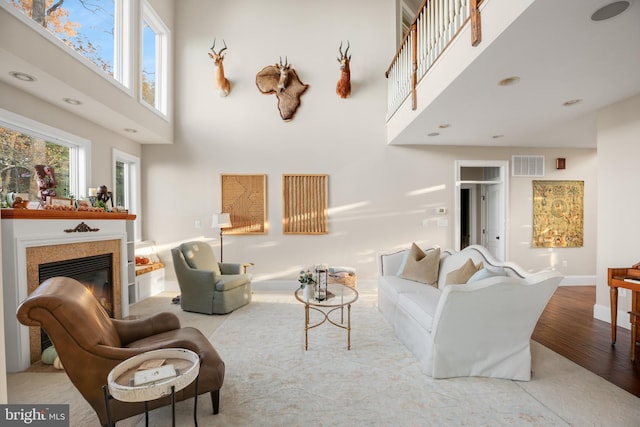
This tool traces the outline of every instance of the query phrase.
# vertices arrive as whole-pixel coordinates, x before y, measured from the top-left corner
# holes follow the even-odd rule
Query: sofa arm
[[[232,274],[246,274],[246,270],[249,266],[254,265],[251,263],[219,263],[220,270],[223,275]]]
[[[532,332],[541,314],[562,278],[558,272],[543,272],[534,274],[532,278],[523,279],[501,276],[492,277],[468,284],[460,285],[448,285],[444,288],[435,313],[431,335],[432,343],[433,377],[437,378],[457,376],[494,376],[513,379],[526,380],[530,379],[530,356],[529,345]]]
[[[408,249],[402,249],[398,250],[378,253],[377,259],[378,261],[378,275],[381,276],[397,275],[399,269],[403,258]]]
[[[167,312],[163,312],[145,318],[133,320],[123,320],[113,319],[112,322],[121,341],[122,345],[125,346],[134,341],[153,335],[180,328],[180,323],[178,318],[175,314]]]

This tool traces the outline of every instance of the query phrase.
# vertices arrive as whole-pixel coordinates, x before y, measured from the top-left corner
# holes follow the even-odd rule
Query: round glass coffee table
[[[305,298],[304,293],[302,288],[298,288],[294,293],[296,299],[305,305],[305,350],[308,350],[308,331],[321,325],[327,322],[337,327],[347,330],[347,349],[350,350],[351,344],[350,340],[351,326],[350,317],[351,309],[351,305],[357,300],[359,295],[356,289],[340,284],[327,284],[327,298],[320,301],[313,298]],[[322,314],[321,321],[310,325],[310,310],[314,310]],[[340,311],[340,321],[330,318],[330,314]],[[346,325],[345,323],[344,308],[347,308]]]
[[[107,378],[107,385],[104,386],[105,402],[107,410],[108,425],[112,425],[110,413],[109,399],[113,398],[125,402],[145,402],[145,425],[148,425],[148,409],[147,402],[167,396],[171,396],[172,412],[172,425],[175,426],[175,393],[187,387],[195,380],[194,409],[194,422],[197,427],[197,411],[198,379],[200,364],[200,357],[191,350],[179,348],[168,348],[144,352],[123,361],[114,367],[110,372]],[[145,363],[151,367],[145,369]]]

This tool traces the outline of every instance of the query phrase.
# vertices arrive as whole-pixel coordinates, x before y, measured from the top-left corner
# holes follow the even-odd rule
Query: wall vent
[[[531,177],[544,177],[545,173],[545,167],[544,169],[545,160],[545,156],[530,156],[514,155],[512,158],[512,176]]]

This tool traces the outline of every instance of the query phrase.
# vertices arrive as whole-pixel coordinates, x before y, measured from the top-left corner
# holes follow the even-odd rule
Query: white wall
[[[225,236],[225,261],[247,261],[256,263],[252,270],[256,279],[293,278],[301,268],[318,262],[356,267],[361,278],[375,276],[375,251],[407,246],[413,241],[453,247],[454,160],[461,159],[510,160],[512,154],[547,154],[548,179],[585,179],[587,195],[585,248],[561,251],[568,261],[567,274],[595,275],[595,150],[555,150],[419,147],[387,147],[385,126],[386,88],[384,72],[395,51],[394,2],[378,0],[308,2],[301,14],[299,3],[289,0],[269,1],[250,0],[241,2],[184,1],[175,8],[176,133],[174,146],[143,146],[144,225],[143,239],[155,240],[164,251],[160,255],[168,265],[167,276],[173,275],[168,249],[179,242],[198,237],[217,238],[217,230],[209,228],[212,214],[221,209],[220,173],[266,173],[269,231],[266,235]],[[282,235],[281,182],[283,173],[329,173],[330,234],[317,236]],[[274,96],[261,95],[255,85],[255,74],[264,67],[278,61],[278,56],[286,56],[304,82],[310,86],[293,121],[285,124],[279,117]],[[520,178],[511,184],[512,223],[525,229],[531,225],[531,179]],[[214,90],[213,64],[207,53],[214,38],[225,39],[228,46],[224,69],[233,86],[228,98],[220,98]],[[510,244],[516,261],[529,269],[547,268],[551,257],[548,250],[527,248],[522,241],[531,241],[530,233],[518,231]],[[337,50],[340,40],[351,40],[353,94],[345,101],[334,94],[338,77]],[[439,228],[434,220],[423,226],[423,219],[434,218],[433,207],[448,207],[451,227]],[[556,157],[567,157],[567,171],[551,170]],[[193,227],[197,220],[204,226],[200,229]]]
[[[598,123],[598,172],[599,176],[598,205],[598,219],[597,284],[596,306],[594,310],[595,317],[610,322],[609,289],[607,283],[607,269],[613,267],[628,267],[640,261],[638,214],[640,210],[640,198],[637,191],[640,180],[640,168],[637,163],[640,158],[640,96],[635,96],[600,111]],[[629,294],[625,297],[619,297],[618,325],[628,325],[629,321],[628,315],[631,299]]]
[[[126,153],[139,157],[141,153],[139,144],[86,120],[19,90],[9,85],[0,82],[0,108],[4,109],[50,126],[87,139],[91,141],[91,175],[88,180],[91,187],[95,187],[104,184],[110,187],[113,181],[112,174],[112,149],[116,148]]]

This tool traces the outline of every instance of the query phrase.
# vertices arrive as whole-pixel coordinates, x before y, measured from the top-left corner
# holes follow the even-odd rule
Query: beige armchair
[[[219,263],[216,258],[210,245],[199,241],[185,242],[171,250],[176,275],[181,292],[180,302],[182,310],[207,314],[225,314],[233,311],[251,302],[252,293],[251,288],[251,276],[246,273],[246,267],[251,264]]]

